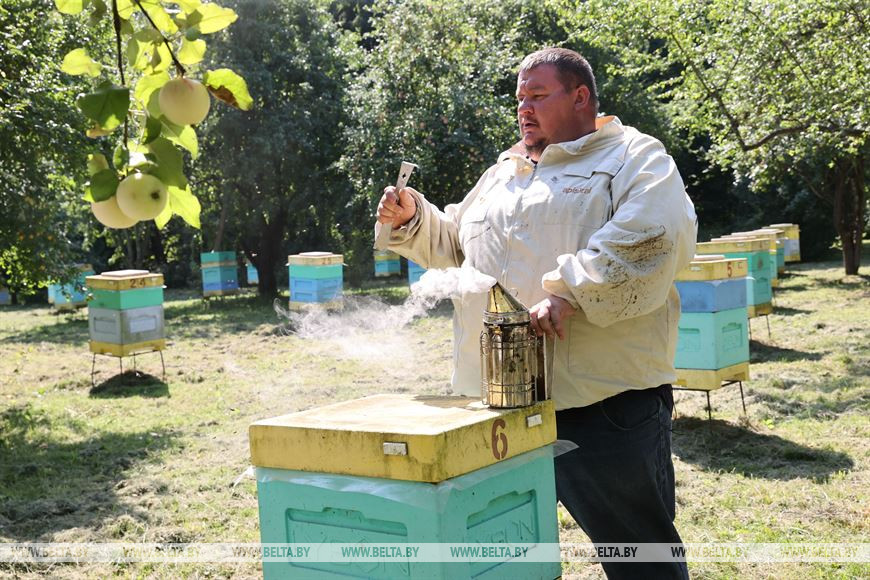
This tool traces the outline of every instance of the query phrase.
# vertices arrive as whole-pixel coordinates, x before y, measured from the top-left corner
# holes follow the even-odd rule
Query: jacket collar
[[[604,147],[613,145],[615,140],[621,139],[624,128],[618,117],[610,115],[596,118],[596,130],[573,141],[551,144],[545,149],[541,157],[541,162],[549,163],[560,161],[567,157],[572,157]],[[511,159],[516,163],[516,173],[526,172],[534,166],[532,161],[526,157],[522,144],[519,142],[508,150],[503,152],[498,159],[499,163],[506,160]]]

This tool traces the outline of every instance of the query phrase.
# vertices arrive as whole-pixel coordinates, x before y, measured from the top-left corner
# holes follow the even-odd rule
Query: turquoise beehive
[[[257,285],[259,281],[258,271],[254,265],[254,264],[250,262],[246,262],[246,277],[248,285]]]
[[[334,307],[340,306],[343,293],[343,255],[327,252],[313,251],[288,256],[288,267],[290,296],[289,305],[291,309],[303,309],[315,305]]]
[[[401,274],[401,257],[396,253],[390,250],[376,250],[374,253],[374,259],[375,277],[386,277]]]
[[[412,261],[408,259],[408,279],[409,285],[412,285],[418,281],[426,271],[426,269]]]
[[[235,251],[214,251],[201,253],[201,273],[204,297],[227,295],[235,294],[239,291],[238,270]]]
[[[399,546],[445,544],[559,544],[552,444],[555,439],[555,411],[551,400],[516,409],[491,409],[474,398],[400,395],[378,395],[255,422],[248,430],[256,476],[262,544],[395,544]],[[547,561],[456,562],[395,560],[391,562],[341,561],[263,561],[264,578],[419,578],[436,579],[507,578],[534,579],[559,577],[561,565],[557,549]]]
[[[86,306],[88,295],[85,286],[87,277],[93,275],[95,272],[90,264],[80,264],[76,266],[79,271],[73,280],[65,283],[55,284],[49,286],[49,303],[59,310],[70,310],[81,307]]]
[[[712,313],[696,312],[682,312],[680,316],[675,368],[715,370],[749,361],[748,320],[745,307]]]

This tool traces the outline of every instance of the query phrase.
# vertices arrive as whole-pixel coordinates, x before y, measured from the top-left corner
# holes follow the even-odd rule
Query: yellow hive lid
[[[778,224],[772,224],[768,227],[773,228],[783,229],[785,232],[785,236],[790,239],[799,239],[799,232],[800,228],[798,224],[784,223],[780,223]]]
[[[738,232],[726,237],[736,238],[739,237],[749,238],[764,239],[768,240],[770,250],[776,250],[778,236],[777,232],[782,232],[782,230],[775,230],[771,229],[769,230],[757,230],[750,232]]]
[[[554,442],[556,437],[554,406],[551,400],[516,409],[495,409],[485,406],[479,399],[463,397],[382,394],[254,422],[249,429],[251,460],[255,466],[436,483],[467,473]]]
[[[374,257],[377,262],[378,261],[396,260],[400,259],[400,255],[394,251],[386,249],[380,250],[374,250]]]
[[[727,258],[723,255],[710,254],[712,255],[696,255],[691,264],[676,275],[676,281],[702,281],[726,279],[746,277],[748,273],[748,264],[746,258]]]
[[[312,251],[310,252],[305,252],[288,256],[288,265],[325,265],[342,264],[343,260],[343,255],[320,251]]]
[[[99,275],[85,277],[87,286],[93,289],[114,290],[123,290],[147,287],[163,286],[163,274],[150,273],[146,270],[124,270],[103,272]]]
[[[769,240],[761,238],[720,238],[710,242],[704,242],[696,244],[696,254],[721,254],[765,251],[769,249]]]

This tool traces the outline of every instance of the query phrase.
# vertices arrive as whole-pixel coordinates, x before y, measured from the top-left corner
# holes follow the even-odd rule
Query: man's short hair
[[[518,74],[528,71],[542,65],[549,64],[556,67],[560,81],[566,90],[570,91],[580,85],[588,86],[593,103],[597,109],[598,101],[597,88],[595,78],[591,66],[585,58],[573,50],[556,47],[547,47],[525,56],[519,67]]]

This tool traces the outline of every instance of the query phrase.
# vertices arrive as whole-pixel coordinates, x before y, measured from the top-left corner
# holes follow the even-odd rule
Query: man
[[[596,84],[590,66],[577,52],[551,47],[527,56],[520,65],[517,84],[517,113],[522,142],[500,156],[461,203],[438,210],[414,189],[386,187],[378,212],[378,224],[393,223],[390,248],[427,268],[471,266],[495,278],[529,308],[536,331],[556,339],[552,382],[559,439],[572,440],[579,447],[555,459],[557,496],[594,543],[681,543],[673,523],[675,507],[673,467],[670,448],[673,367],[680,307],[673,280],[694,254],[697,218],[674,163],[659,141],[621,124],[616,117],[598,117]],[[456,300],[453,390],[466,395],[480,394],[479,339],[485,295]],[[685,563],[604,563],[608,577],[687,577]]]

